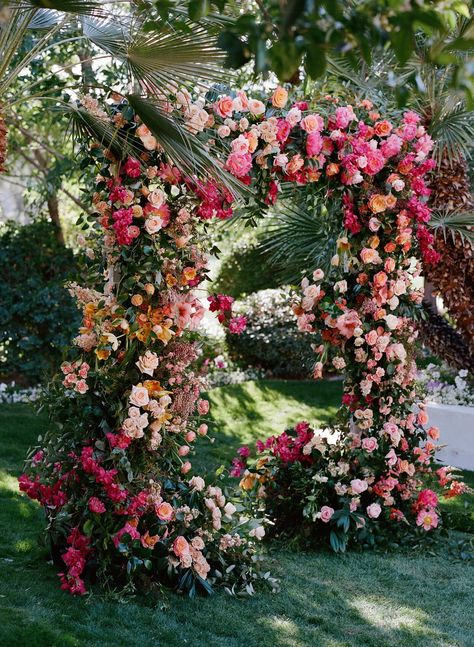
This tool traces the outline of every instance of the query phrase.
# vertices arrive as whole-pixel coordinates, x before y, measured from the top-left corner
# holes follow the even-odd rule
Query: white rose
[[[229,502],[225,505],[224,510],[225,514],[230,517],[235,513],[237,509],[232,503]]]

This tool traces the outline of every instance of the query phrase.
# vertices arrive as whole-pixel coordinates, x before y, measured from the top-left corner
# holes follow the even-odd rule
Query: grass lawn
[[[16,481],[26,449],[46,427],[46,421],[24,405],[2,405],[0,414],[0,646],[86,646],[90,647],[150,645],[161,647],[307,647],[474,647],[474,617],[473,564],[460,562],[441,551],[440,555],[395,553],[388,555],[366,554],[294,553],[284,547],[272,548],[269,557],[271,570],[282,579],[282,593],[274,595],[265,593],[251,599],[235,600],[223,594],[207,599],[191,600],[168,594],[161,599],[137,598],[125,604],[103,599],[98,595],[81,599],[73,598],[60,591],[54,567],[48,563],[45,549],[38,546],[36,538],[42,527],[42,512],[34,503],[19,495]],[[226,387],[212,391],[215,443],[203,448],[201,464],[210,467],[230,459],[239,445],[281,430],[288,424],[304,418],[326,424],[336,411],[340,392],[340,383],[311,383],[274,381]],[[463,502],[447,502],[460,528]],[[472,508],[472,498],[463,497]]]

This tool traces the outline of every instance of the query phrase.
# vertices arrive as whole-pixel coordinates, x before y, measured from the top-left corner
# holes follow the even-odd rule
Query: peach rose
[[[354,335],[354,329],[362,325],[362,323],[356,311],[352,310],[342,314],[336,320],[336,326],[339,331],[342,335],[348,339]]]
[[[360,253],[361,260],[366,264],[377,264],[383,262],[379,254],[375,249],[367,248],[363,248]]]
[[[174,510],[172,506],[167,502],[163,502],[155,507],[155,511],[159,519],[163,521],[169,521],[173,518],[174,514]]]
[[[385,120],[377,122],[374,126],[374,130],[375,134],[381,137],[387,136],[391,131],[392,129],[392,125],[386,120]]]
[[[145,387],[141,386],[137,386],[133,385],[132,387],[132,391],[129,397],[129,402],[133,405],[140,407],[146,406],[149,402],[149,396],[148,391]]]
[[[386,273],[382,271],[380,271],[375,274],[373,278],[373,282],[375,286],[379,287],[383,287],[387,282],[388,278]]]
[[[223,96],[217,101],[216,108],[217,113],[222,117],[231,117],[233,113],[233,101],[232,97],[228,96]]]
[[[176,556],[180,558],[186,554],[189,554],[190,548],[188,542],[184,536],[178,536],[175,540],[173,544],[173,551]]]
[[[386,197],[381,194],[375,194],[370,197],[369,203],[369,208],[374,214],[382,212],[386,210],[387,206],[386,201]]]
[[[145,224],[145,229],[148,234],[152,235],[156,233],[162,229],[163,225],[163,221],[161,217],[154,215],[156,216],[151,216],[146,219]]]
[[[152,376],[154,371],[158,366],[159,361],[157,356],[154,352],[147,350],[144,355],[141,356],[136,363],[137,366],[141,372],[146,374]]]
[[[262,101],[253,99],[250,99],[248,105],[250,113],[255,116],[259,116],[265,112],[265,106]]]
[[[324,122],[320,116],[315,114],[311,114],[306,116],[302,119],[300,124],[302,129],[306,131],[309,134],[317,131],[321,131],[324,126]]]
[[[166,195],[163,191],[159,189],[155,189],[148,194],[147,198],[150,203],[153,207],[158,208],[162,206],[166,201]]]
[[[278,108],[282,108],[286,105],[288,98],[288,93],[282,86],[278,86],[275,90],[272,96],[272,103],[274,107]]]

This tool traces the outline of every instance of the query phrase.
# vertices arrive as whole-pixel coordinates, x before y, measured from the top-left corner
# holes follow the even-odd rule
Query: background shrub
[[[217,292],[230,295],[235,298],[239,298],[257,291],[269,288],[277,288],[280,284],[273,269],[266,263],[265,258],[258,246],[258,241],[247,236],[239,242],[233,245],[231,253],[224,257],[217,276],[212,285],[213,292]]]
[[[19,384],[35,383],[54,370],[61,358],[62,348],[69,343],[79,324],[80,314],[64,286],[66,280],[73,277],[75,272],[75,260],[72,251],[57,241],[55,227],[45,219],[38,219],[30,224],[22,226],[10,221],[0,228],[0,380],[14,380]]]
[[[291,309],[289,288],[261,290],[242,299],[236,304],[239,310],[247,316],[248,321],[246,330],[240,335],[227,334],[227,342],[230,356],[244,367],[263,368],[271,376],[287,378],[308,378],[316,358],[310,344],[317,342],[314,335],[299,332],[296,325],[296,318]]]

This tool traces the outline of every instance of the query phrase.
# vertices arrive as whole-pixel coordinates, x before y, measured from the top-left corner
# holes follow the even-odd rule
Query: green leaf
[[[194,21],[198,21],[208,14],[210,10],[210,3],[206,0],[190,0],[189,4],[188,9],[189,18]]]

